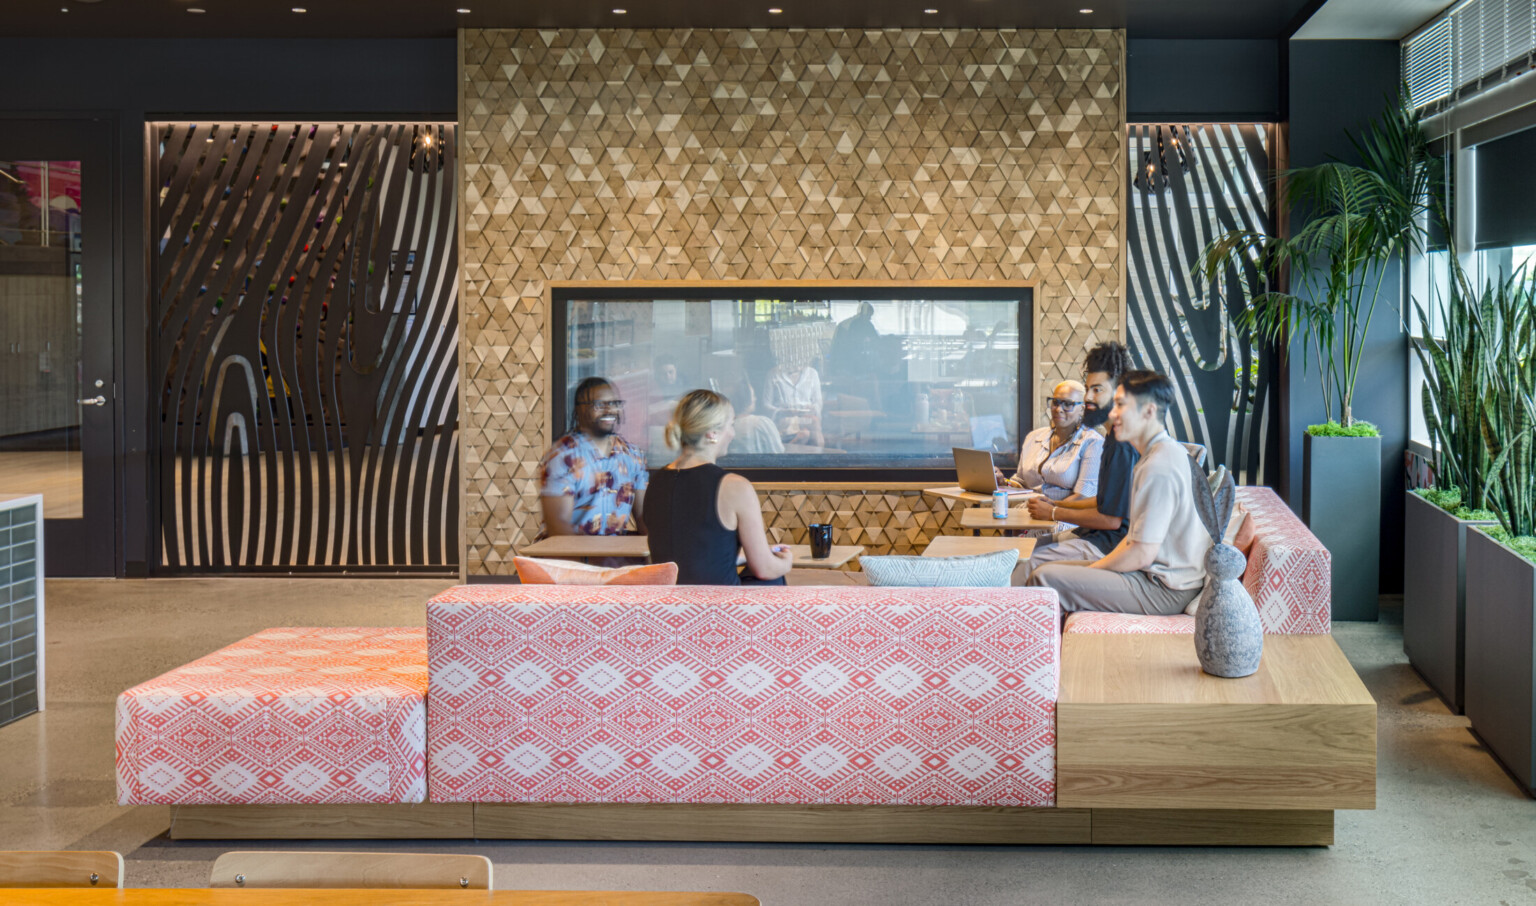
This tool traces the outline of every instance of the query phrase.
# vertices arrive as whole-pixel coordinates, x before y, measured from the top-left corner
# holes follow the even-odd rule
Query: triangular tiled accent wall
[[[537,463],[546,443],[546,284],[550,281],[686,280],[1027,280],[1036,286],[1037,371],[1046,382],[1076,372],[1084,345],[1119,336],[1122,328],[1123,31],[1113,30],[995,31],[922,30],[463,30],[462,141],[465,394],[463,430],[467,572],[472,575],[511,573],[511,552],[538,531]],[[870,522],[870,552],[919,551],[946,510],[912,493],[832,494],[838,511]],[[776,491],[767,504],[776,527],[809,502]]]

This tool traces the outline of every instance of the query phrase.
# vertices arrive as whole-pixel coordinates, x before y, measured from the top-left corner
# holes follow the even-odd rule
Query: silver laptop
[[[989,495],[998,490],[991,451],[956,447],[952,449],[956,468],[959,486],[967,491]],[[1028,490],[1003,487],[1011,498],[1028,496]]]

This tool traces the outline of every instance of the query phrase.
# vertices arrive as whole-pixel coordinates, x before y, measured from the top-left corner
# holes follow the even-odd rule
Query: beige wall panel
[[[462,115],[463,217],[465,570],[471,575],[509,573],[514,548],[538,533],[537,462],[549,439],[546,288],[550,282],[664,280],[1025,281],[1036,288],[1036,377],[1048,382],[1075,372],[1084,345],[1119,336],[1122,322],[1123,31],[965,31],[936,30],[464,30]],[[772,494],[770,524],[803,541],[802,511],[821,508],[858,520],[872,552],[917,552],[949,512],[913,494]]]

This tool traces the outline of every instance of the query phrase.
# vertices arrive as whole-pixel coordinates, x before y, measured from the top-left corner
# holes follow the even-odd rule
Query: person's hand
[[[770,551],[777,559],[793,561],[793,553],[789,545],[777,544],[770,547]]]
[[[1032,497],[1026,501],[1026,506],[1031,517],[1038,520],[1053,520],[1051,513],[1054,508],[1054,502],[1043,496]]]
[[[997,486],[1002,487],[1010,483],[1010,480],[1006,477],[1004,475],[998,467],[994,466],[994,479]]]

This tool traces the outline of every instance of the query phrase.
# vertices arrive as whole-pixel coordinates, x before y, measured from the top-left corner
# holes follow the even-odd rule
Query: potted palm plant
[[[1496,516],[1486,508],[1486,476],[1489,459],[1482,432],[1482,396],[1487,385],[1485,334],[1476,324],[1491,317],[1497,298],[1519,290],[1517,279],[1487,284],[1481,293],[1476,292],[1452,253],[1449,291],[1443,304],[1444,337],[1428,336],[1416,350],[1424,377],[1421,408],[1431,441],[1434,487],[1406,492],[1403,623],[1404,650],[1412,664],[1455,714],[1464,711],[1466,538],[1469,526],[1494,523]],[[1415,303],[1420,323],[1431,323],[1423,307]]]
[[[1424,218],[1430,209],[1432,167],[1419,116],[1404,96],[1351,141],[1362,162],[1357,165],[1335,161],[1285,172],[1282,198],[1293,219],[1304,224],[1289,235],[1253,230],[1232,230],[1216,238],[1200,253],[1195,273],[1218,285],[1235,273],[1246,305],[1233,319],[1255,339],[1287,353],[1300,346],[1303,372],[1317,368],[1327,422],[1307,427],[1304,441],[1302,518],[1332,554],[1332,616],[1340,620],[1375,620],[1378,616],[1381,452],[1379,432],[1372,423],[1358,419],[1353,407],[1368,332],[1382,298],[1383,285],[1407,252],[1422,247]]]
[[[1482,396],[1481,428],[1488,450],[1487,488],[1500,525],[1475,528],[1467,537],[1465,702],[1472,727],[1523,787],[1536,794],[1536,649],[1536,292],[1523,275],[1511,291],[1500,296],[1490,311],[1479,313],[1477,326],[1485,335],[1486,388]]]

